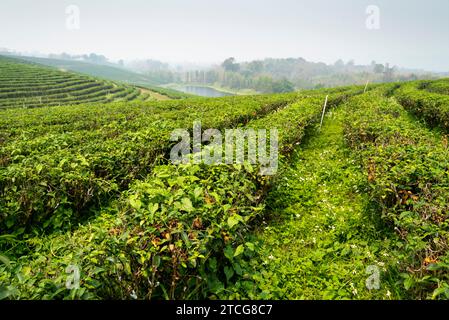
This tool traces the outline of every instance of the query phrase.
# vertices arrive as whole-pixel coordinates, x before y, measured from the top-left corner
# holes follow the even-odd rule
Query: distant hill
[[[123,82],[136,85],[149,86],[159,85],[158,81],[148,76],[143,75],[117,67],[106,65],[90,63],[81,61],[56,59],[21,56],[16,58],[38,63],[45,65],[86,74],[91,76],[98,77],[110,80]]]

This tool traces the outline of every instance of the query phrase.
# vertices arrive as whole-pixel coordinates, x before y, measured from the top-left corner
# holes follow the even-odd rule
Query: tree
[[[102,64],[106,64],[108,62],[106,57],[103,55],[98,55],[94,53],[90,53],[88,57],[88,61],[93,63]]]
[[[383,64],[375,64],[373,68],[374,73],[380,74],[384,72],[385,68]]]
[[[261,72],[262,72],[263,68],[263,62],[261,61],[253,61],[248,64],[247,68],[250,72],[252,74],[257,74]]]
[[[390,67],[389,63],[386,63],[384,73],[384,80],[385,82],[389,82],[393,80],[394,72],[395,72],[395,68],[394,66],[390,68]]]
[[[277,81],[273,83],[272,90],[274,93],[278,93],[291,92],[295,90],[293,83],[284,78],[283,80]]]
[[[334,64],[334,67],[341,68],[343,68],[345,64],[344,63],[342,59],[337,60]]]
[[[355,63],[355,61],[353,60],[349,60],[346,65],[348,67],[354,67]]]
[[[231,57],[227,59],[221,64],[221,65],[226,71],[237,72],[240,68],[239,64],[235,63],[235,58]]]

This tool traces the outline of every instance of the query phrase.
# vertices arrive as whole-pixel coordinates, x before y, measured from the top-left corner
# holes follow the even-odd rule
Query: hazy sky
[[[236,57],[238,61],[269,57],[303,57],[308,60],[331,63],[340,58],[346,60],[353,59],[359,64],[366,64],[374,60],[402,66],[438,71],[449,71],[449,0],[227,0],[0,0],[0,46],[20,51],[37,51],[45,53],[101,53],[113,59],[150,58],[173,62],[219,62],[230,56]],[[80,30],[69,30],[66,26],[66,6],[74,4],[80,8]],[[366,9],[368,5],[377,5],[380,10],[380,29],[370,31],[366,26]]]

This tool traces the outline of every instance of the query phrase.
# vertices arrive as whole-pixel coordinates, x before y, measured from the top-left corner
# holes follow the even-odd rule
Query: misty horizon
[[[209,62],[199,61],[167,61],[151,58],[153,57],[142,57],[128,60],[122,59],[112,59],[100,52],[91,52],[80,54],[76,54],[69,52],[53,52],[47,53],[36,51],[26,51],[22,52],[9,48],[4,48],[0,47],[0,54],[8,54],[13,56],[34,57],[49,59],[74,60],[87,63],[93,63],[81,58],[92,54],[103,56],[112,64],[117,64],[121,61],[123,61],[127,64],[131,64],[137,62],[154,61],[168,64],[169,68],[173,70],[181,66],[185,71],[194,70],[209,69],[215,67],[219,67],[223,61],[213,61]],[[388,64],[400,70],[404,70],[412,72],[448,73],[443,70],[435,71],[418,68],[409,67],[404,65],[392,65],[387,61],[381,61],[371,60],[371,62],[365,64],[359,63],[353,59],[348,59],[340,58],[333,62],[327,62],[310,59],[300,56],[272,57],[268,56],[263,58],[243,61],[237,60],[238,63],[249,63],[253,61],[277,60],[302,59],[310,63],[320,64],[324,64],[327,66],[331,66],[341,61],[346,64],[349,63],[354,63],[355,66],[368,66],[374,62],[384,64]],[[54,58],[63,55],[68,55],[72,57],[65,59],[63,58]],[[72,58],[74,57],[78,57],[78,59]]]
[[[6,0],[0,4],[0,47],[23,52],[83,54],[93,52],[105,55],[113,61],[154,59],[172,64],[187,63],[206,65],[217,64],[230,56],[241,62],[271,58],[301,57],[309,61],[331,64],[340,59],[347,61],[354,60],[357,65],[369,65],[373,60],[382,63],[389,63],[398,67],[437,72],[449,72],[447,35],[449,23],[445,16],[449,8],[449,2],[441,0],[434,0],[429,4],[422,4],[417,1],[370,1],[342,0],[337,3],[329,1],[248,1],[244,3],[233,1],[210,3],[202,0],[188,1],[146,1],[134,0],[109,3],[102,1],[55,1],[49,0],[34,2],[23,0],[16,1]],[[79,27],[71,29],[66,26],[72,12],[66,9],[72,5],[79,9]],[[379,25],[375,28],[367,28],[367,21],[372,13],[366,9],[373,5],[378,9]]]

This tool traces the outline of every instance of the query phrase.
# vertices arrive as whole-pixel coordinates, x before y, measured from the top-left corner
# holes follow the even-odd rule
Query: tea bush
[[[447,219],[449,204],[447,197],[449,190],[449,152],[447,146],[447,138],[430,131],[411,118],[394,99],[383,98],[378,92],[366,96],[353,98],[349,103],[345,128],[345,136],[348,142],[359,155],[365,168],[370,188],[370,197],[379,206],[383,218],[396,231],[403,241],[396,243],[402,254],[399,258],[404,288],[412,297],[427,298],[444,297],[449,298],[449,292],[447,267],[449,261],[448,238],[449,234]]]
[[[447,131],[449,128],[449,96],[445,94],[430,92],[426,90],[427,82],[412,82],[402,86],[395,92],[395,96],[400,104],[405,108],[426,121],[430,126],[438,126]]]
[[[30,110],[4,110],[0,122],[0,162],[2,166],[0,170],[0,230],[9,230],[24,226],[40,226],[51,229],[70,228],[72,222],[84,216],[92,214],[100,205],[117,198],[120,192],[126,189],[130,182],[151,172],[153,166],[163,160],[173,144],[170,140],[170,133],[176,128],[190,128],[195,120],[201,120],[204,126],[215,128],[233,127],[285,106],[299,98],[298,93],[280,95],[249,97],[233,97],[217,99],[192,99],[161,102],[136,103],[126,104],[120,103],[104,106],[89,106],[50,108],[42,108]]]
[[[181,166],[169,165],[156,166],[151,174],[144,180],[135,180],[128,191],[124,192],[118,203],[102,210],[102,213],[74,231],[59,235],[51,235],[44,239],[33,237],[26,238],[14,255],[21,258],[11,262],[4,275],[3,282],[11,284],[4,289],[10,297],[19,298],[139,298],[204,298],[224,290],[226,282],[243,271],[237,261],[239,256],[251,256],[255,247],[252,243],[244,241],[244,235],[255,218],[263,213],[263,196],[269,184],[268,178],[259,175],[257,169],[249,165],[211,166],[190,164]],[[297,102],[269,116],[269,123],[274,126],[295,113],[296,126],[280,128],[280,145],[301,141],[306,127],[314,123],[320,113],[322,99],[304,98],[301,102]],[[72,264],[78,265],[83,272],[81,288],[74,291],[65,288],[65,269]],[[247,124],[262,126],[264,118]]]

